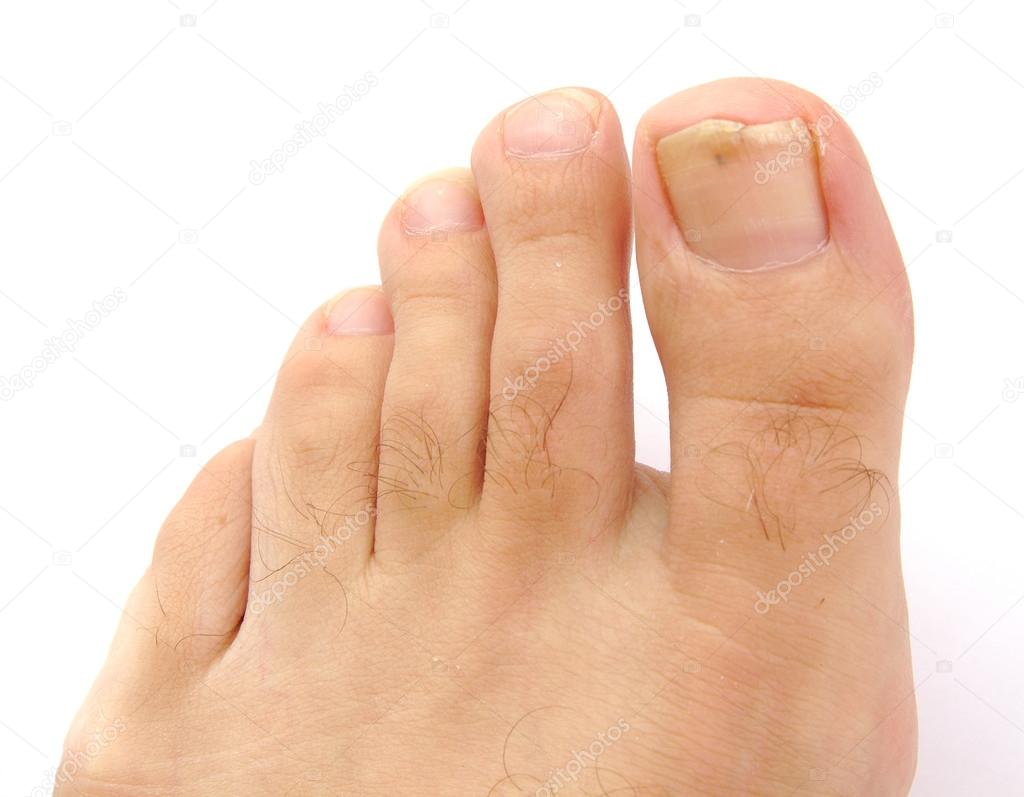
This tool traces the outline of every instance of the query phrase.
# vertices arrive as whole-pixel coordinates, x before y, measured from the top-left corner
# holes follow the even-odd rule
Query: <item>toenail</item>
[[[385,296],[377,287],[354,288],[343,293],[332,302],[327,311],[326,318],[327,331],[333,335],[385,335],[393,333],[394,327],[389,305]]]
[[[554,158],[567,156],[582,151],[589,147],[594,137],[596,128],[593,116],[589,108],[596,104],[593,96],[579,90],[563,90],[532,97],[509,110],[505,117],[503,133],[506,152],[510,155],[519,158]]]
[[[728,270],[755,271],[797,263],[822,249],[828,238],[828,220],[820,185],[818,145],[804,121],[797,119],[753,125],[714,119],[706,120],[661,139],[657,145],[658,164],[677,220],[694,255]]]
[[[431,235],[437,232],[467,231],[480,229],[484,222],[481,206],[475,193],[463,183],[434,177],[415,187],[405,199],[402,222],[406,233],[412,235]]]

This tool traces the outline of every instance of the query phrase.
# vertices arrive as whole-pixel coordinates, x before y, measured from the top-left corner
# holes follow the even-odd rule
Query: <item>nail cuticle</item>
[[[780,262],[771,262],[760,266],[748,268],[738,267],[729,267],[707,257],[691,251],[692,256],[701,263],[716,271],[733,274],[757,274],[776,271],[784,268],[795,267],[813,260],[828,248],[831,242],[831,236],[828,236],[806,254],[792,260]]]

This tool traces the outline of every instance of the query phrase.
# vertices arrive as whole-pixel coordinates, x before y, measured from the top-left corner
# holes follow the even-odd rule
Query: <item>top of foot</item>
[[[899,510],[894,480],[912,340],[903,264],[863,156],[849,129],[819,99],[784,83],[736,79],[704,86],[668,98],[643,116],[630,166],[614,109],[590,90],[566,89],[532,97],[498,115],[479,135],[470,170],[445,170],[415,184],[384,219],[380,239],[381,287],[350,290],[313,312],[288,353],[263,425],[208,464],[161,529],[151,566],[131,598],[109,659],[68,737],[57,797],[204,797],[208,795],[561,795],[900,795],[913,774],[915,726],[898,552]],[[640,311],[626,289],[632,225],[646,314],[662,361],[670,397],[672,469],[667,475],[634,464],[629,313]]]

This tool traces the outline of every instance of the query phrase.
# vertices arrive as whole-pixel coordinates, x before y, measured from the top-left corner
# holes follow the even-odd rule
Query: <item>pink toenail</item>
[[[393,334],[394,324],[387,299],[381,290],[375,287],[354,288],[340,295],[328,309],[326,323],[328,332],[333,335],[382,335]]]
[[[554,158],[567,156],[584,150],[590,146],[595,134],[595,121],[589,109],[597,104],[594,96],[578,90],[563,90],[533,97],[512,108],[506,115],[504,121],[504,139],[506,151],[509,155],[520,158]]]
[[[430,235],[436,232],[470,231],[480,229],[484,223],[481,206],[475,192],[461,182],[434,177],[415,187],[404,201],[403,224],[406,233],[412,235]]]

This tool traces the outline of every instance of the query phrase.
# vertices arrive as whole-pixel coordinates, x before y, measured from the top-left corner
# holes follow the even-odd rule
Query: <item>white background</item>
[[[0,792],[26,796],[59,760],[62,735],[102,660],[127,592],[146,564],[156,529],[204,458],[258,424],[277,363],[300,321],[315,305],[345,286],[376,281],[375,227],[396,193],[422,173],[465,163],[476,132],[495,112],[530,93],[570,83],[600,88],[617,104],[628,136],[645,107],[688,85],[730,75],[772,76],[797,82],[839,105],[850,88],[877,72],[883,84],[846,114],[869,154],[909,265],[916,303],[918,346],[903,458],[904,545],[921,721],[921,753],[915,796],[1024,794],[1024,510],[1020,441],[1024,440],[1024,275],[1019,235],[1024,195],[1024,62],[1019,4],[996,0],[862,0],[858,3],[640,0],[628,3],[463,0],[339,3],[326,0],[131,0],[95,2],[6,0],[0,27],[0,373],[11,376],[116,287],[127,297],[100,325],[0,408],[0,646]],[[641,312],[636,314],[638,447],[642,460],[667,465],[667,411],[662,379]],[[368,71],[378,83],[320,138],[258,187],[249,182],[250,160],[268,158],[321,103],[331,101]]]

